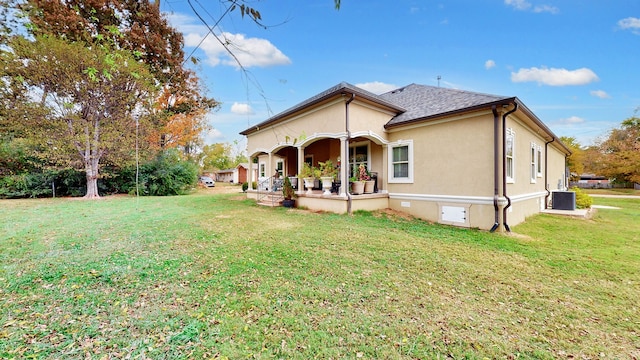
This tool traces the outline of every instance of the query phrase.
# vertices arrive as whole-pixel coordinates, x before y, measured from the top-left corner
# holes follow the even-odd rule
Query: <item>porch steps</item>
[[[276,207],[281,206],[282,199],[283,201],[282,194],[279,192],[273,192],[267,194],[258,201],[257,204],[263,206],[272,207]]]

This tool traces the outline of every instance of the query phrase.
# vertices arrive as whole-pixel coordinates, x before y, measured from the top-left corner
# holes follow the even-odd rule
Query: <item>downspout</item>
[[[511,199],[507,196],[506,169],[506,120],[507,116],[516,111],[518,107],[517,103],[513,101],[514,108],[503,115],[502,120],[502,157],[503,167],[502,165],[503,174],[502,178],[503,182],[503,196],[507,201],[507,205],[503,209],[503,215],[502,219],[504,227],[507,232],[511,232],[510,228],[507,223],[507,210],[511,205]]]
[[[493,203],[494,207],[495,221],[493,227],[489,230],[494,233],[499,226],[499,186],[500,182],[499,177],[499,115],[497,111],[497,106],[493,104],[492,110],[494,117],[494,190]]]
[[[556,139],[555,137],[551,137],[553,138],[549,141],[545,143],[545,173],[544,177],[545,181],[545,189],[547,194],[545,197],[545,209],[548,209],[548,200],[551,193],[549,189],[548,178],[548,145],[554,142]]]
[[[351,140],[351,136],[349,120],[349,105],[356,97],[355,93],[352,93],[350,99],[347,100],[345,104],[345,124],[347,136],[345,143],[345,149],[346,159],[342,159],[343,167],[342,171],[346,172],[346,180],[345,184],[343,184],[348,201],[347,204],[347,214],[351,215],[352,211],[352,198],[348,188],[349,184],[348,179],[349,181],[348,173],[350,164],[349,163],[349,141]]]

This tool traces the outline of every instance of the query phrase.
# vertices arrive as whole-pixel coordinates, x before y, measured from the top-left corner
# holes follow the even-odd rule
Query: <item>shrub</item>
[[[577,187],[574,187],[570,189],[570,190],[576,193],[576,207],[580,209],[585,209],[590,208],[593,203],[593,199],[584,191]]]
[[[242,191],[245,192],[247,191],[248,187],[248,182],[244,182],[242,185]]]
[[[178,195],[183,194],[196,185],[198,169],[195,164],[181,159],[179,153],[174,149],[162,152],[151,162],[143,165],[140,170],[139,179],[139,194],[144,195],[159,196]],[[134,185],[130,192],[135,192],[135,183]]]
[[[11,175],[0,178],[0,198],[33,198],[51,196],[52,194],[52,186],[51,181],[44,173],[23,173],[25,174]]]

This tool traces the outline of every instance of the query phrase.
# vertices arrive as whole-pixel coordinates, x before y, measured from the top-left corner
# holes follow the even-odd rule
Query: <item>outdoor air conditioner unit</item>
[[[556,191],[552,193],[552,209],[559,210],[576,210],[576,193],[572,191]]]

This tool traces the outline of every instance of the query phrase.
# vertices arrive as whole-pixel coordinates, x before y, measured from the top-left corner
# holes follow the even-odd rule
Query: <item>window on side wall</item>
[[[506,174],[507,182],[511,183],[515,183],[514,169],[515,165],[515,132],[509,127],[506,134],[506,149],[505,153],[506,163],[506,168],[505,170]]]
[[[389,146],[389,183],[413,183],[413,145],[410,140]]]
[[[540,146],[538,146],[537,153],[537,177],[541,178],[542,176],[542,147]]]
[[[538,170],[538,159],[537,148],[536,144],[532,142],[531,144],[530,157],[531,161],[530,170],[530,175],[531,183],[536,183],[536,181]]]

